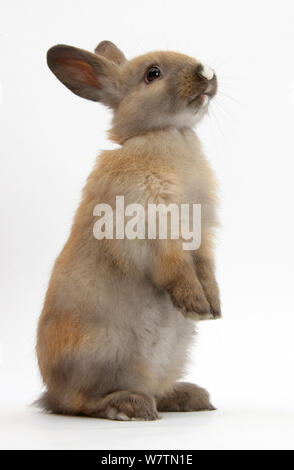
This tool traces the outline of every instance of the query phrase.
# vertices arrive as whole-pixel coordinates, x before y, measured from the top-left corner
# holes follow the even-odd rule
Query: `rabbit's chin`
[[[172,124],[179,128],[188,127],[192,127],[196,126],[206,113],[208,109],[208,103],[206,103],[206,104],[200,107],[195,108],[189,107],[173,116],[172,120]]]

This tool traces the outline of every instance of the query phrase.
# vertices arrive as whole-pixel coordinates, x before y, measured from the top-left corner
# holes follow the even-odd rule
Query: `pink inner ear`
[[[67,58],[59,57],[58,62],[62,65],[63,71],[63,75],[68,75],[71,79],[89,86],[97,88],[102,88],[95,75],[92,66],[86,62],[78,59],[72,58]]]

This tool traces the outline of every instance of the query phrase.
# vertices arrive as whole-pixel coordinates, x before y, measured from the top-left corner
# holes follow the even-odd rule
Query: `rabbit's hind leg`
[[[96,399],[89,399],[81,392],[74,394],[68,399],[66,404],[61,405],[61,400],[53,397],[51,393],[46,391],[36,404],[42,408],[54,413],[61,414],[78,415],[122,421],[149,421],[159,419],[155,399],[151,396],[140,393],[127,391],[125,390],[111,393]]]
[[[98,368],[97,363],[86,362],[78,360],[76,356],[71,355],[60,361],[53,374],[47,391],[36,404],[45,410],[60,414],[81,415],[124,421],[129,420],[155,420],[159,418],[157,411],[155,399],[151,395],[139,392],[130,388],[122,390],[122,383],[127,381],[121,381],[119,371],[122,375],[122,366],[117,365],[117,369],[112,363],[110,365],[106,363]],[[96,374],[92,373],[96,370]]]
[[[107,395],[94,402],[85,403],[82,410],[82,413],[89,416],[95,416],[101,418],[124,421],[134,420],[150,421],[160,419],[157,411],[155,399],[152,396],[125,390],[123,391],[118,391]]]
[[[193,384],[185,382],[179,382],[174,385],[173,391],[166,395],[157,399],[157,407],[159,411],[188,411],[215,410],[214,406],[210,403],[209,393],[205,389]]]

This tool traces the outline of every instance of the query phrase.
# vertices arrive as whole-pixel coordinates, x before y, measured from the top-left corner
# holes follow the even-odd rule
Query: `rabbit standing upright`
[[[46,409],[57,413],[78,414],[121,420],[155,420],[159,411],[192,411],[213,409],[206,390],[193,384],[178,381],[185,371],[187,350],[194,333],[195,320],[220,317],[219,293],[214,273],[213,240],[216,223],[216,188],[213,174],[192,128],[206,112],[210,99],[216,94],[217,80],[213,70],[187,55],[171,52],[152,52],[129,61],[111,41],[102,41],[93,53],[65,45],[54,46],[48,52],[47,58],[50,69],[65,86],[81,97],[103,103],[112,109],[114,115],[109,137],[120,146],[116,149],[102,152],[86,183],[69,238],[55,263],[38,328],[37,351],[39,366],[47,389],[39,403]],[[184,250],[180,238],[127,239],[122,237],[97,239],[93,234],[95,205],[102,203],[115,208],[117,196],[124,196],[125,205],[139,203],[145,207],[149,204],[201,204],[201,246],[196,250]],[[114,224],[119,215],[114,213]]]

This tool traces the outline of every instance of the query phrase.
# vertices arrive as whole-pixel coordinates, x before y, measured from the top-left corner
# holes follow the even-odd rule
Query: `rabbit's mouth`
[[[203,84],[204,86],[190,97],[189,101],[189,105],[197,110],[206,107],[209,103],[210,100],[215,96],[217,89],[217,81],[215,76],[207,83]]]
[[[209,102],[211,98],[211,95],[208,93],[199,93],[197,94],[192,96],[189,101],[189,106],[196,107],[197,109],[205,106],[208,105]]]

